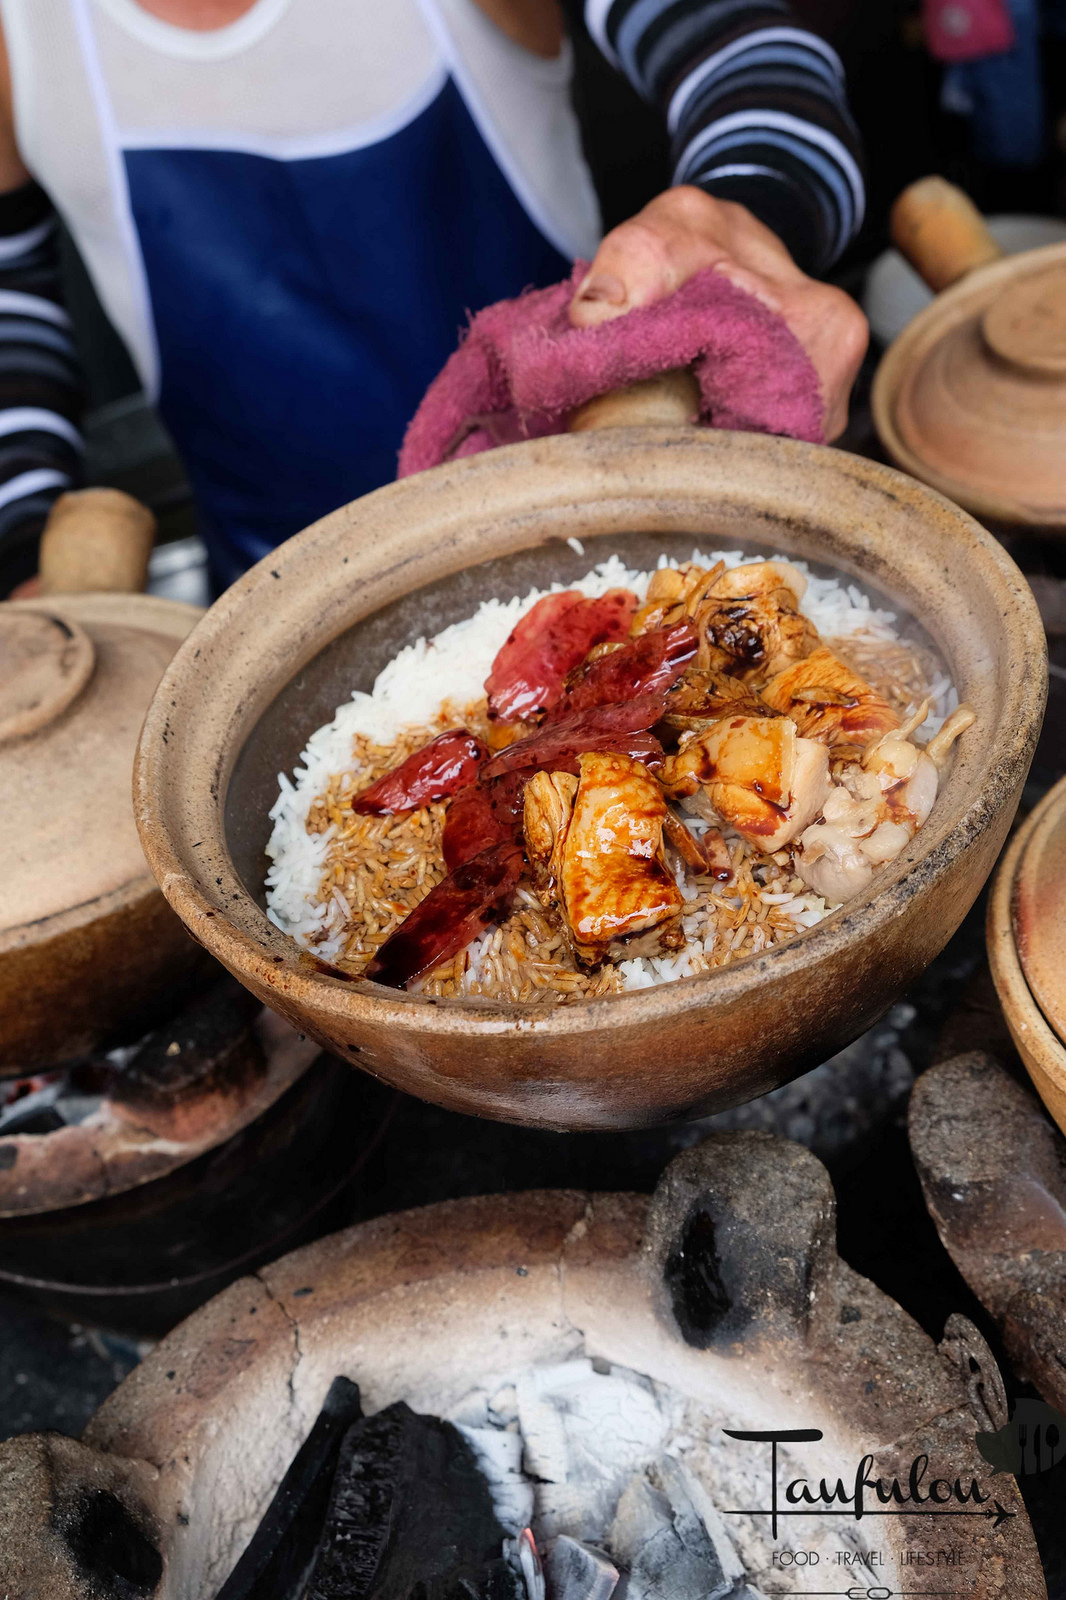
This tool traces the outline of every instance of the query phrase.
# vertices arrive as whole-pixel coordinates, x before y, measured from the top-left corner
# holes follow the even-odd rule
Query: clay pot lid
[[[1011,913],[1019,959],[1028,984],[1039,1007],[1059,1037],[1066,1044],[1066,778],[1046,798],[1019,861],[1013,886]]]
[[[978,268],[940,296],[906,328],[884,359],[875,384],[875,416],[885,444],[902,466],[976,512],[1009,521],[1045,525],[1066,524],[1066,245],[1055,245]]]
[[[31,939],[43,920],[96,901],[149,876],[134,822],[131,787],[134,750],[147,706],[165,667],[200,615],[196,608],[139,595],[77,594],[0,604],[0,754],[4,775],[4,825],[0,832],[0,934]]]

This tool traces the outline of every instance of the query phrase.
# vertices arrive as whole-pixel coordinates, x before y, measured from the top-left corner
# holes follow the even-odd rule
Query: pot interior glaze
[[[144,727],[135,776],[135,800],[145,851],[167,896],[195,935],[261,998],[324,1045],[400,1087],[455,1109],[550,1127],[630,1127],[695,1115],[753,1098],[821,1060],[873,1023],[950,937],[989,873],[1014,811],[1038,734],[1046,690],[1046,652],[1039,614],[1025,581],[996,541],[958,508],[897,472],[832,450],[751,434],[619,429],[504,448],[405,480],[343,508],[280,548],[221,597],[168,670]],[[930,819],[905,853],[867,891],[798,939],[706,975],[586,1004],[551,1007],[427,999],[325,972],[264,915],[264,851],[279,771],[291,771],[310,734],[408,642],[471,614],[480,600],[574,578],[616,551],[632,566],[652,567],[661,552],[687,558],[694,547],[792,555],[860,581],[873,600],[910,616],[909,632],[931,639],[979,721],[962,742]]]

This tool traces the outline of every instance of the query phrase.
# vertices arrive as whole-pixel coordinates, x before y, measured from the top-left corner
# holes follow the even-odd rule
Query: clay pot
[[[896,463],[980,516],[1002,524],[1066,531],[1066,244],[1056,244],[1006,258],[968,198],[941,179],[925,179],[903,193],[893,213],[893,234],[896,244],[938,295],[905,329],[887,351],[877,373],[871,398],[880,439]]]
[[[1066,778],[1047,793],[1015,835],[997,871],[988,910],[987,937],[989,964],[1011,1037],[1043,1101],[1061,1129],[1066,1133],[1066,1044],[1056,1028],[1064,1017],[1062,971],[1055,964],[1055,953],[1062,943],[1062,926],[1045,922],[1040,910],[1041,900],[1053,909],[1064,888],[1054,871],[1056,854],[1061,862],[1061,837],[1066,827]],[[1020,950],[1035,940],[1036,948],[1025,953],[1039,982],[1043,978],[1046,1012],[1030,988]],[[1033,892],[1042,869],[1047,878],[1039,899]]]
[[[130,779],[134,749],[145,709],[166,665],[201,614],[192,607],[130,593],[51,593],[38,599],[0,605],[0,785],[4,816],[0,844],[0,1075],[55,1064],[95,1047],[116,1029],[136,1026],[162,991],[174,993],[200,954],[167,905],[144,861],[131,812]]]
[[[393,1084],[453,1109],[556,1128],[626,1128],[702,1114],[754,1098],[823,1059],[873,1023],[944,945],[981,888],[1005,837],[1034,748],[1045,699],[1045,641],[1031,592],[999,545],[955,506],[891,470],[838,452],[776,438],[741,434],[618,429],[502,448],[389,486],[331,515],[288,543],[239,581],[210,611],[168,670],[145,723],[135,774],[135,805],[146,855],[171,903],[199,940],[263,1000],[336,1053]],[[356,687],[366,688],[400,646],[470,614],[481,599],[571,579],[617,549],[633,567],[651,567],[663,550],[686,558],[700,546],[791,552],[859,577],[907,610],[934,636],[976,717],[926,827],[871,889],[796,941],[709,975],[587,1004],[546,1008],[432,1001],[322,972],[264,914],[264,852],[279,770],[292,770],[308,737]],[[572,535],[586,542],[582,557],[565,544]]]
[[[804,1429],[783,1457],[812,1480],[850,1480],[867,1453],[877,1475],[905,1479],[915,1457],[928,1456],[928,1477],[979,1481],[987,1510],[945,1523],[927,1507],[881,1519],[866,1539],[883,1550],[883,1576],[839,1576],[840,1592],[887,1594],[904,1549],[912,1566],[950,1549],[975,1600],[1043,1600],[1046,1591],[1023,1502],[1010,1474],[990,1475],[974,1436],[1003,1427],[1008,1412],[1001,1377],[979,1334],[963,1317],[951,1317],[939,1347],[892,1301],[836,1254],[834,1194],[825,1169],[802,1147],[755,1133],[716,1136],[671,1164],[653,1197],[550,1192],[468,1199],[378,1219],[324,1239],[235,1284],[168,1336],[121,1385],[91,1421],[80,1444],[40,1434],[0,1445],[0,1592],[82,1600],[106,1590],[123,1549],[137,1547],[157,1600],[203,1600],[219,1592],[338,1374],[357,1381],[367,1413],[403,1398],[415,1410],[444,1416],[475,1388],[493,1390],[524,1371],[584,1357],[637,1371],[685,1400],[685,1447],[720,1511],[769,1506],[769,1445],[727,1439],[721,1430]],[[126,1539],[112,1539],[87,1571],[81,1507],[90,1491]],[[713,1461],[748,1472],[757,1496],[739,1504],[715,1486]],[[766,1567],[774,1546],[767,1515],[759,1514],[751,1543]],[[803,1520],[779,1533],[781,1547],[803,1545]]]

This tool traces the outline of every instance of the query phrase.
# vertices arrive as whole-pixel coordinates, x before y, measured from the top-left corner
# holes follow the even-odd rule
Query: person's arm
[[[799,23],[785,0],[585,0],[585,21],[599,48],[665,118],[672,142],[674,185],[691,184],[718,198],[741,203],[785,243],[797,264],[810,274],[823,274],[842,252],[861,224],[865,201],[859,140],[848,110],[843,68],[833,48]]]
[[[829,439],[844,431],[851,388],[866,349],[868,332],[863,314],[848,295],[807,275],[826,270],[850,241],[862,220],[864,193],[857,136],[848,114],[842,69],[832,48],[800,26],[784,0],[585,0],[585,22],[600,48],[665,115],[674,144],[674,187],[606,236],[571,308],[571,321],[586,327],[660,298],[705,267],[714,267],[783,316],[806,349],[822,381]]]
[[[49,199],[32,180],[19,155],[15,135],[7,61],[0,36],[0,544],[8,570],[25,577],[36,569],[36,544],[53,500],[81,480],[82,441],[77,425],[82,403],[82,384],[76,352],[62,299],[57,218]]]

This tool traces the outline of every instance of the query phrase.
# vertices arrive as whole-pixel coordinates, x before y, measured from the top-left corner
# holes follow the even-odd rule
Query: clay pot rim
[[[384,1023],[426,1040],[446,1034],[475,1037],[514,1031],[576,1037],[671,1010],[699,1010],[829,961],[836,951],[892,922],[913,892],[916,871],[928,891],[990,822],[1029,764],[1042,717],[1046,675],[1039,671],[1013,675],[1005,690],[1001,723],[974,754],[967,801],[942,807],[891,871],[870,890],[791,942],[709,974],[609,997],[610,1012],[599,1005],[541,1008],[433,1001],[315,971],[306,953],[271,923],[239,879],[226,846],[225,793],[235,757],[277,689],[244,685],[240,703],[226,705],[228,723],[206,761],[194,819],[183,813],[168,836],[165,801],[177,755],[165,737],[176,721],[200,715],[205,698],[220,697],[216,681],[199,682],[194,662],[218,643],[253,630],[260,604],[306,574],[310,555],[336,546],[338,529],[376,521],[415,492],[445,506],[430,548],[441,550],[435,577],[420,572],[417,588],[474,565],[463,553],[449,564],[447,523],[456,499],[492,495],[509,464],[537,465],[547,489],[543,502],[521,501],[529,526],[528,549],[556,537],[544,529],[563,483],[571,506],[595,504],[610,496],[582,462],[622,475],[642,449],[650,461],[665,464],[676,451],[707,453],[708,493],[726,510],[743,496],[759,502],[761,479],[738,488],[737,469],[767,468],[783,458],[785,468],[801,469],[817,496],[823,474],[842,475],[895,501],[918,502],[924,516],[947,521],[1001,614],[1012,615],[1021,633],[1043,649],[1043,629],[1032,593],[999,543],[956,505],[890,468],[824,447],[763,435],[618,429],[606,434],[557,437],[488,452],[385,487],[318,522],[279,548],[222,595],[182,646],[164,676],[144,723],[134,771],[135,809],[145,854],[168,900],[196,936],[237,976],[279,992],[278,1004],[291,1019],[314,1001],[317,1014]],[[386,602],[379,601],[353,616],[351,604],[317,621],[312,644],[298,636],[284,667],[286,683],[332,639]],[[420,557],[399,532],[395,573],[402,584],[404,568]],[[661,490],[626,480],[625,492],[656,507]],[[716,483],[711,470],[717,461],[734,480]],[[234,903],[246,927],[229,921]],[[333,596],[320,584],[322,611]],[[869,562],[868,579],[876,584],[876,561]],[[501,518],[513,507],[492,503]],[[951,795],[956,768],[941,795]],[[502,552],[486,548],[482,560]],[[769,513],[770,489],[761,502]]]
[[[1066,262],[1066,242],[1040,247],[977,269],[941,293],[909,322],[883,355],[873,381],[871,403],[875,425],[881,441],[899,467],[975,515],[1044,530],[1049,537],[1066,535],[1066,502],[1058,512],[1036,509],[1008,496],[991,495],[926,463],[902,438],[895,423],[896,402],[905,379],[936,342],[968,315],[974,302],[984,303],[999,284],[1019,276],[1019,263],[1039,265]]]
[[[1051,811],[1066,806],[1066,778],[1062,779],[1044,796],[1017,831],[997,869],[989,902],[986,927],[986,944],[991,973],[1011,1036],[1038,1091],[1044,1099],[1039,1074],[1043,1072],[1060,1093],[1066,1094],[1066,1048],[1044,1014],[1029,987],[1018,954],[1014,925],[1013,904],[1017,870],[1034,835]]]

